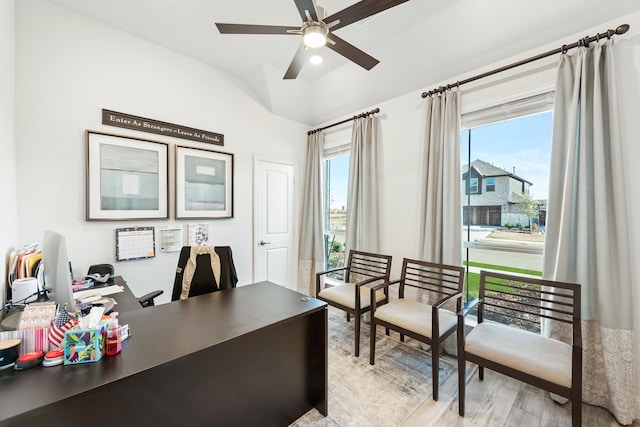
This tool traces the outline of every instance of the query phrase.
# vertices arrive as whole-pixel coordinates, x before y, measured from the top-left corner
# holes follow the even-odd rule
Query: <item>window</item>
[[[476,178],[470,178],[469,189],[469,193],[473,194],[478,193],[478,179]]]
[[[487,178],[485,179],[486,187],[486,191],[489,192],[494,192],[495,190],[495,178]]]
[[[343,267],[345,263],[345,252],[344,245],[346,238],[347,198],[350,155],[350,149],[351,128],[331,133],[325,135],[324,154],[324,231],[325,269]],[[343,273],[333,276],[340,279]]]
[[[463,130],[461,137],[461,184],[469,188],[462,192],[463,217],[464,263],[467,267],[465,299],[470,300],[477,296],[480,270],[486,269],[541,276],[542,266],[551,145],[552,105],[553,93],[537,96],[480,111],[464,114],[462,118]],[[478,184],[483,184],[484,193]]]

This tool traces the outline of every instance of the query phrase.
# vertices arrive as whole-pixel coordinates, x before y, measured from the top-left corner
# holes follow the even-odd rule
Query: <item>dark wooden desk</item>
[[[108,296],[114,299],[117,303],[112,310],[119,313],[123,313],[140,309],[142,308],[137,298],[132,293],[125,280],[120,276],[115,276],[104,284],[96,285],[94,289],[98,289],[101,287],[106,287],[114,285],[118,285],[124,287],[124,292],[110,295]]]
[[[314,407],[326,416],[327,410],[327,319],[326,304],[269,282],[262,282],[158,306],[121,313],[121,323],[129,323],[133,336],[124,343],[122,353],[114,357],[105,357],[97,363],[20,371],[0,371],[0,425],[37,425],[41,423],[64,426],[85,425],[109,426],[118,425],[215,426],[286,426]]]

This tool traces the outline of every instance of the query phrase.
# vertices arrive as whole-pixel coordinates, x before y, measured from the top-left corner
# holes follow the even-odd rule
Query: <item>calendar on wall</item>
[[[116,229],[116,261],[122,261],[155,257],[155,227],[133,227],[131,228],[120,228]]]

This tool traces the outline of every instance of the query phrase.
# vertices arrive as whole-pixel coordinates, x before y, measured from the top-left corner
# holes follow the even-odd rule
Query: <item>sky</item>
[[[547,112],[471,129],[471,161],[478,159],[485,161],[512,173],[515,167],[515,174],[533,184],[530,188],[530,194],[535,199],[548,199],[548,181],[550,166],[552,120],[552,112]],[[347,186],[349,163],[349,156],[345,155],[331,159],[330,187],[331,195],[330,208],[339,208],[346,205]],[[468,160],[468,129],[461,133],[461,164],[466,164]]]
[[[340,209],[344,206],[346,208],[348,182],[349,160],[349,156],[348,154],[331,159],[330,188],[330,208]]]
[[[512,173],[515,167],[515,174],[533,184],[530,188],[530,194],[535,199],[548,199],[548,182],[550,166],[552,120],[552,112],[547,112],[472,129],[471,130],[471,161],[478,159],[485,161]],[[461,148],[462,164],[466,164],[468,160],[468,131],[463,131],[461,137]]]

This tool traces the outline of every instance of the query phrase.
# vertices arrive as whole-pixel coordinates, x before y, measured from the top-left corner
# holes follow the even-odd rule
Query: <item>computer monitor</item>
[[[61,309],[66,303],[68,312],[76,311],[76,307],[73,295],[72,286],[72,277],[70,264],[67,255],[65,237],[61,234],[45,229],[43,238],[44,268],[45,287],[47,290],[48,298],[55,301]]]

